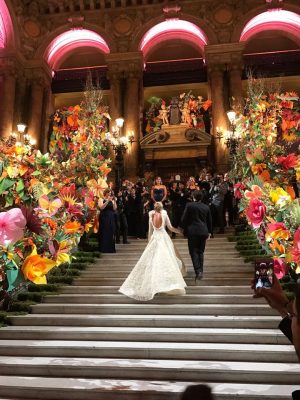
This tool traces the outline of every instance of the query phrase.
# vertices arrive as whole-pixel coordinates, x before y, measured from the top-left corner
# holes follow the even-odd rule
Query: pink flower
[[[240,182],[234,185],[234,194],[235,198],[240,199],[242,198],[242,191],[246,188],[244,184],[241,182]]]
[[[248,219],[254,228],[259,228],[260,226],[263,221],[266,211],[266,207],[262,201],[258,199],[255,198],[250,200],[248,207],[245,211],[245,213]]]
[[[26,224],[26,220],[22,212],[19,208],[14,208],[8,211],[0,213],[0,245],[6,246],[19,240],[23,237],[24,231]]]
[[[287,273],[288,272],[288,268],[283,258],[279,258],[277,257],[275,258],[274,259],[274,272],[276,276],[278,279],[282,279]]]

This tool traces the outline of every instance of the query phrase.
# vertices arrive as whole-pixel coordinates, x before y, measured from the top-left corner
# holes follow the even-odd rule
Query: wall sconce
[[[216,133],[215,135],[219,142],[220,142],[223,137],[223,128],[218,126],[216,128]]]
[[[131,130],[128,135],[128,140],[131,145],[133,145],[131,144],[137,141],[135,140],[134,139],[134,132],[135,131]]]

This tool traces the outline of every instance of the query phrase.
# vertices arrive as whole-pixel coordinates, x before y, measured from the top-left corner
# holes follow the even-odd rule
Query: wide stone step
[[[174,328],[184,328],[187,330],[190,328],[225,328],[270,329],[276,329],[280,321],[279,316],[264,316],[260,315],[254,316],[246,316],[242,315],[238,316],[229,315],[225,316],[207,315],[183,315],[158,315],[154,314],[144,315],[123,315],[119,314],[115,315],[95,315],[91,314],[87,315],[67,314],[30,314],[23,316],[11,316],[9,319],[12,325],[19,326],[52,326],[103,327],[158,327],[171,328],[171,333]]]
[[[209,259],[210,258],[224,257],[227,258],[237,257],[241,258],[240,253],[233,249],[223,250],[216,251],[218,250],[216,249],[208,249],[210,250],[205,250],[205,257]],[[131,260],[133,260],[139,258],[142,253],[137,251],[133,252],[126,252],[122,251],[118,253],[114,253],[112,257],[110,254],[102,254],[100,258],[100,260],[109,260],[109,261],[117,259],[121,259],[121,258],[126,256],[126,259]],[[181,251],[177,249],[179,251],[182,258],[186,259],[190,258],[189,253],[186,249]]]
[[[181,394],[187,386],[198,384],[200,380],[173,381],[153,380],[99,379],[67,378],[55,377],[29,377],[19,376],[0,376],[0,395],[17,400],[33,400],[33,394],[35,400],[116,400],[179,400]],[[212,389],[216,400],[291,400],[291,392],[298,389],[297,385],[283,384],[262,384],[240,383],[222,383],[213,381],[208,383]]]
[[[78,340],[105,341],[109,340],[118,341],[139,341],[174,342],[199,343],[203,342],[212,343],[216,342],[223,343],[279,344],[290,344],[287,338],[277,329],[266,329],[200,328],[172,328],[172,336],[169,328],[137,327],[69,327],[62,327],[40,326],[10,326],[0,329],[0,339],[21,340]]]
[[[300,382],[300,365],[296,363],[285,363],[218,361],[176,360],[137,359],[107,358],[76,358],[54,357],[1,357],[1,374],[20,375],[21,370],[28,376],[49,376],[91,378],[122,379],[140,379],[191,380],[229,382],[275,384],[286,384],[295,385]]]
[[[44,298],[44,303],[54,303],[77,304],[111,304],[115,303],[120,304],[120,303],[124,304],[136,303],[136,301],[128,297],[121,294],[85,294],[87,295],[76,293],[78,294],[64,294],[48,296]],[[226,294],[228,295],[197,294],[187,294],[189,295],[181,296],[176,298],[176,304],[249,304],[253,304],[253,299],[251,295],[234,295]],[[174,298],[167,295],[157,295],[154,299],[146,304],[174,304]],[[265,304],[265,300],[263,299],[256,299],[254,304]]]
[[[191,286],[186,289],[187,294],[248,294],[252,296],[253,293],[249,286]],[[118,292],[119,286],[80,286],[73,285],[69,286],[62,286],[59,291],[64,294],[110,294]]]
[[[9,362],[9,357],[3,356],[27,357],[59,357],[62,355],[65,357],[110,358],[155,359],[193,360],[236,361],[244,362],[248,361],[255,362],[282,362],[291,363],[298,362],[293,346],[289,345],[220,343],[184,343],[162,342],[102,341],[60,341],[54,340],[50,341],[28,340],[2,340],[0,343],[0,366],[1,372],[9,374],[14,373],[20,374],[24,372],[19,369],[8,372],[5,368],[7,362]],[[19,363],[22,369],[24,364]]]
[[[226,257],[222,256],[218,257],[215,255],[207,258],[204,254],[204,265],[217,265],[221,266],[230,265],[234,266],[235,265],[252,265],[248,263],[245,263],[243,257]],[[118,265],[118,264],[125,265],[130,265],[133,267],[139,259],[141,255],[140,255],[131,259],[128,258],[124,255],[121,257],[110,259],[112,258],[105,258],[101,259],[101,257],[97,263],[97,264],[101,264]],[[192,262],[191,258],[186,258],[182,261],[192,266]]]
[[[125,270],[120,271],[113,268],[106,268],[102,270],[100,265],[97,270],[90,271],[90,270],[83,271],[79,278],[76,280],[83,279],[93,277],[96,279],[109,278],[113,279],[116,278],[125,280],[128,275],[131,272],[132,268]],[[251,277],[255,275],[250,271],[243,271],[241,267],[238,271],[237,268],[234,272],[218,271],[218,272],[211,270],[208,268],[204,270],[205,278],[209,278],[218,277],[219,279],[224,278],[229,278],[234,275],[234,278],[238,278],[249,277],[249,282],[250,284]],[[194,283],[195,273],[189,267],[187,275],[184,277],[187,284]]]
[[[174,315],[251,315],[276,315],[277,313],[267,305],[263,304],[252,304],[248,305],[238,304],[186,304],[172,304],[168,305],[164,304],[158,307],[156,304],[143,304],[137,303],[128,305],[126,304],[107,304],[103,305],[93,304],[62,304],[38,304],[31,307],[33,313],[60,314],[107,314],[111,315],[116,314],[126,314],[143,315],[150,314],[163,315],[172,313]]]
[[[251,281],[252,273],[248,274],[245,273],[243,278],[239,277],[220,277],[222,278],[216,277],[206,277],[204,274],[204,278],[196,284],[195,283],[193,278],[187,278],[186,282],[188,286],[196,285],[201,287],[202,286],[211,285],[215,286],[218,285],[222,286],[227,285],[235,285],[240,286],[245,284]],[[125,276],[120,278],[116,277],[117,278],[110,278],[104,277],[94,278],[92,273],[90,277],[81,277],[74,279],[74,284],[78,286],[92,286],[90,285],[99,286],[116,286],[120,287],[125,280]]]

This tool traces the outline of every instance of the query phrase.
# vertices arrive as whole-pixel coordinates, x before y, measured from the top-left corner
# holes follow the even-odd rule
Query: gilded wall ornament
[[[23,26],[25,33],[29,36],[33,38],[36,38],[40,36],[41,32],[41,28],[39,24],[39,23],[34,20],[30,19],[26,19],[28,20],[25,20]]]
[[[231,23],[233,19],[233,8],[227,5],[221,5],[214,11],[213,16],[214,19],[217,23],[222,24],[226,24],[224,25]]]
[[[113,26],[115,35],[118,36],[129,35],[131,32],[133,27],[133,23],[131,19],[128,16],[124,15],[119,16],[121,17],[116,18],[113,22]]]

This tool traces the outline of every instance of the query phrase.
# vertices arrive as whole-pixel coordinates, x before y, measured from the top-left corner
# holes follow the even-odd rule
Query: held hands
[[[286,308],[291,304],[288,298],[285,294],[275,274],[273,280],[273,286],[270,288],[263,288],[263,287],[255,289],[255,280],[252,281],[252,288],[254,292],[253,298],[259,298],[264,297],[272,309],[277,310],[280,315],[284,318],[290,310]]]

